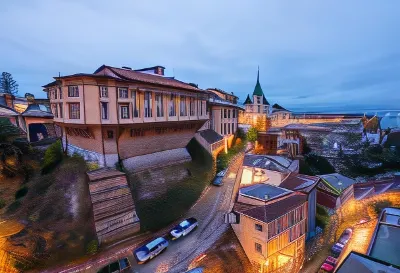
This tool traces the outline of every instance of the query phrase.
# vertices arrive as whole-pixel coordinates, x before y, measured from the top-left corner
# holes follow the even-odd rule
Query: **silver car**
[[[173,228],[169,233],[172,238],[172,240],[174,240],[187,235],[188,234],[198,226],[198,223],[196,219],[194,218],[189,218],[185,220],[178,225]]]

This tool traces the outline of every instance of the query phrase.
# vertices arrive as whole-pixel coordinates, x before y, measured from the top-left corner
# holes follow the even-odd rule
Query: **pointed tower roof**
[[[252,100],[250,98],[249,93],[244,103],[242,104],[252,104]]]
[[[270,105],[270,104],[267,100],[263,94],[263,104],[266,105]]]
[[[253,96],[255,95],[258,96],[262,96],[264,95],[259,80],[259,68],[258,66],[257,81],[256,85],[254,89]]]

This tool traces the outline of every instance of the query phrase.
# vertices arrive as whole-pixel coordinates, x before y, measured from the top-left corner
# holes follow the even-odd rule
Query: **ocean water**
[[[361,114],[372,115],[376,115],[381,118],[381,127],[382,129],[393,128],[400,128],[400,110],[385,110],[377,109],[375,110],[364,110],[344,111],[327,111],[324,113],[332,113],[353,114]]]

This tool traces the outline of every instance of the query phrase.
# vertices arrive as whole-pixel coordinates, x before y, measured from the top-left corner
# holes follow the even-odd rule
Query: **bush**
[[[384,208],[391,207],[393,205],[391,201],[387,200],[382,200],[374,202],[372,206],[373,206],[375,212],[379,215]]]
[[[316,216],[316,226],[318,226],[322,228],[326,228],[325,227],[327,224],[329,220],[329,217],[327,216],[322,215],[318,214]]]
[[[25,196],[27,194],[28,190],[28,188],[27,187],[23,187],[19,189],[15,194],[15,198],[16,200],[21,198]]]
[[[20,149],[23,154],[27,154],[31,152],[32,148],[31,148],[30,144],[26,138],[18,138],[14,140],[12,144],[18,148]]]
[[[86,246],[86,253],[92,255],[96,253],[97,253],[98,249],[98,242],[95,240],[91,240]]]
[[[18,200],[15,201],[11,204],[8,206],[7,211],[9,213],[13,213],[21,206],[21,202]]]
[[[55,182],[55,178],[50,174],[46,175],[44,175],[40,177],[40,182],[35,184],[34,189],[36,193],[40,195],[46,193],[47,189]]]
[[[5,200],[1,199],[0,200],[0,209],[4,208],[6,205],[6,204]]]
[[[26,163],[24,163],[21,167],[21,173],[23,174],[24,178],[24,183],[28,182],[32,177],[34,174],[34,168],[30,165]]]
[[[88,162],[86,163],[88,171],[92,171],[98,169],[99,169],[99,164],[96,162]]]
[[[42,174],[46,174],[50,172],[62,161],[63,157],[61,142],[62,141],[58,140],[56,142],[49,146],[45,153],[43,162],[42,167]]]
[[[247,137],[246,135],[248,141],[253,142],[255,142],[257,140],[257,136],[258,132],[256,128],[253,127],[249,128],[249,129],[247,133]]]
[[[325,216],[329,216],[328,211],[323,207],[319,205],[318,206],[317,204],[316,209],[317,214]]]
[[[315,154],[308,154],[304,156],[305,160],[306,163],[310,166],[311,170],[313,170],[316,175],[335,173],[335,169],[326,158]]]

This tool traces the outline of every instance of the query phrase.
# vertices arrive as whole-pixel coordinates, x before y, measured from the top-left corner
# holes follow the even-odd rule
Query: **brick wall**
[[[195,135],[195,130],[191,130],[179,132],[145,136],[143,137],[130,137],[130,130],[125,130],[120,137],[119,142],[119,151],[121,159],[126,159],[130,157],[168,150],[180,148],[184,148]]]

